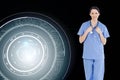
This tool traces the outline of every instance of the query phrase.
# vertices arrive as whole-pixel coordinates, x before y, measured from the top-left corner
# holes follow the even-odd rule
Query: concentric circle
[[[59,24],[49,17],[42,14],[28,12],[24,12],[22,13],[18,13],[8,17],[6,22],[2,25],[1,24],[0,31],[0,65],[1,63],[0,69],[0,73],[4,79],[15,80],[60,80],[64,79],[64,78],[67,73],[69,67],[71,54],[69,41],[64,31]]]

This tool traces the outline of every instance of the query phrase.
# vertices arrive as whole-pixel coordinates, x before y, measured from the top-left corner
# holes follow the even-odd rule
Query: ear
[[[100,17],[100,12],[99,15]]]
[[[90,16],[91,16],[90,12],[89,15]]]

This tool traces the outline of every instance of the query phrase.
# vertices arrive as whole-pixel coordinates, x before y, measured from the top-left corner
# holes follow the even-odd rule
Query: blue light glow
[[[19,14],[15,14],[13,19],[11,19],[1,26],[0,30],[1,34],[0,39],[0,65],[1,63],[0,69],[0,73],[4,79],[15,80],[19,78],[19,80],[60,80],[64,79],[65,76],[69,67],[71,55],[70,57],[70,53],[71,54],[69,41],[64,31],[61,27],[61,26],[56,23],[55,21],[44,15],[32,13],[23,13]],[[28,14],[31,14],[31,16],[28,16]],[[22,15],[20,16],[18,18],[18,15]]]

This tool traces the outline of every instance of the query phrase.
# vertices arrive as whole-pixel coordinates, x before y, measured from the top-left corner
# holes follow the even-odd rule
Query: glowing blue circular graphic
[[[7,80],[60,80],[64,79],[64,78],[67,73],[69,67],[71,55],[70,57],[70,53],[71,54],[69,41],[64,31],[61,27],[61,26],[56,23],[55,21],[48,17],[44,15],[36,13],[19,13],[6,18],[8,19],[0,28],[0,73],[3,78]]]

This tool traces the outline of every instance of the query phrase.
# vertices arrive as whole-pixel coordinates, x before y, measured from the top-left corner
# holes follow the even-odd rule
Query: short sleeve
[[[105,25],[103,36],[104,34],[105,39],[106,38],[110,37],[109,31],[108,30],[106,26]]]
[[[84,24],[82,24],[79,29],[77,35],[79,35],[79,36],[83,34],[84,32]]]

